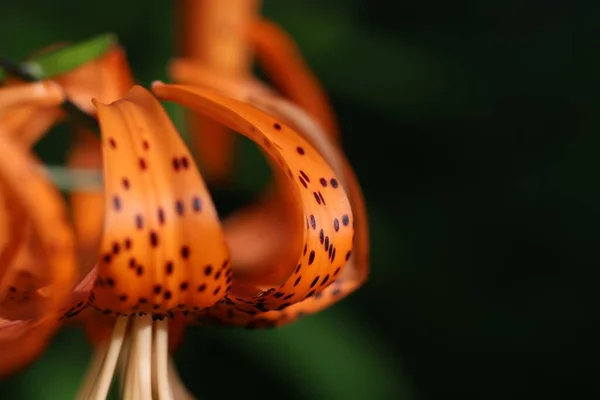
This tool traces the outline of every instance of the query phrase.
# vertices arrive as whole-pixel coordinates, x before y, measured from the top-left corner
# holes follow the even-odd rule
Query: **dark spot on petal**
[[[143,140],[142,145],[144,149],[144,150],[148,150],[149,148],[149,144],[147,140]]]
[[[312,282],[310,286],[310,288],[313,288],[317,283],[320,277],[318,275]]]
[[[108,141],[111,148],[116,148],[116,143],[115,139],[111,137]]]
[[[353,252],[349,251],[348,251],[345,257],[345,260],[348,261],[351,256],[351,253]]]
[[[171,298],[172,294],[170,291],[165,291],[164,294],[164,299],[169,300]]]
[[[136,272],[138,276],[144,275],[143,274],[143,266],[139,265],[138,264]]]
[[[206,284],[201,284],[197,287],[197,291],[200,292],[201,292],[205,291],[206,287]]]
[[[310,183],[310,179],[306,174],[304,171],[301,170],[299,171],[302,176],[306,181]]]
[[[146,170],[147,168],[147,164],[145,159],[141,158],[140,157],[139,162],[140,167],[142,170]]]
[[[315,256],[315,252],[316,251],[312,250],[309,255],[308,264],[308,265],[312,265],[313,261],[314,263]]]
[[[219,286],[213,291],[213,295],[217,295],[220,291],[221,290],[221,286]]]
[[[119,299],[120,301],[125,302],[127,299],[128,298],[127,295],[124,294],[120,296]]]
[[[207,276],[211,275],[213,269],[211,265],[207,265],[204,270],[205,275]]]
[[[182,282],[180,285],[180,290],[184,291],[187,290],[189,285],[188,282]]]
[[[182,201],[181,200],[177,200],[175,205],[176,213],[181,216],[184,212],[184,205]]]
[[[334,178],[333,177],[330,181],[331,186],[335,189],[336,188],[338,188],[339,184],[338,186],[338,181]]]
[[[155,285],[153,289],[153,292],[156,294],[160,294],[160,293],[162,290],[162,286],[160,285]]]
[[[172,163],[173,169],[176,171],[178,171],[180,167],[180,163],[178,158],[173,158]]]
[[[119,197],[117,196],[113,196],[113,206],[116,211],[120,211],[121,207],[121,202]]]
[[[127,178],[123,178],[122,180],[122,184],[125,190],[128,190],[130,187],[130,183],[128,179]]]
[[[311,214],[309,217],[310,222],[310,226],[311,226],[313,230],[316,230],[316,220],[314,216],[314,215]]]
[[[130,238],[126,238],[124,242],[124,245],[126,250],[130,250],[131,248],[132,243]]]
[[[321,244],[325,243],[324,242],[324,233],[323,229],[321,229],[319,235],[319,239]]]
[[[328,186],[327,185],[327,180],[324,178],[320,178],[320,180],[319,180],[321,185],[324,187]]]
[[[165,271],[167,275],[171,275],[173,272],[173,262],[170,261],[165,264]]]
[[[344,226],[348,226],[349,222],[349,218],[348,215],[344,214],[342,218],[342,222]]]
[[[185,157],[185,156],[181,158],[181,163],[183,168],[186,169],[188,168],[189,164],[187,157]]]
[[[192,201],[192,204],[194,211],[199,212],[201,209],[201,201],[199,197],[194,197]]]
[[[152,231],[151,233],[150,231],[150,243],[152,247],[157,247],[158,245],[158,235],[156,232]]]
[[[281,130],[281,125],[278,123],[274,123],[273,127],[277,130]]]
[[[299,264],[296,269],[295,272],[297,275],[301,269],[301,264]]]
[[[333,224],[334,224],[334,228],[335,232],[338,232],[340,227],[339,224],[339,220],[336,218],[335,217]]]
[[[137,214],[135,219],[136,221],[136,226],[138,230],[144,229],[143,228],[143,218],[141,214]]]
[[[159,208],[158,211],[158,216],[159,224],[162,225],[165,223],[165,217],[164,210],[161,208]]]
[[[298,277],[295,282],[294,285],[295,286],[297,286],[301,280],[301,277]]]
[[[301,184],[306,188],[308,187],[308,186],[306,182],[302,176],[300,176],[298,177]]]
[[[305,152],[303,148],[299,146],[298,145],[297,150],[296,148],[298,154],[303,155],[305,154]]]
[[[189,256],[189,251],[190,253],[189,247],[184,245],[184,246],[181,247],[181,254],[182,258],[187,259]]]
[[[321,204],[321,200],[317,192],[313,192],[314,197],[316,201],[320,206]]]

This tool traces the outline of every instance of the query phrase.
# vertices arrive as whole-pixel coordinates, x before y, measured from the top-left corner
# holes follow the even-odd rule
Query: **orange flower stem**
[[[68,99],[65,99],[61,106],[64,112],[74,121],[92,132],[99,137],[99,126],[96,118],[81,109]],[[0,68],[4,69],[7,74],[17,77],[27,82],[35,82],[40,80],[37,76],[28,69],[19,64],[0,56]]]
[[[252,56],[247,33],[251,25],[259,16],[262,0],[183,0],[179,3],[177,24],[181,27],[178,40],[179,52],[184,57],[199,61],[208,68],[228,77],[237,78],[251,74]],[[235,135],[223,126],[209,119],[201,117],[194,113],[189,116],[195,150],[207,179],[217,183],[223,183],[229,180],[232,167]]]

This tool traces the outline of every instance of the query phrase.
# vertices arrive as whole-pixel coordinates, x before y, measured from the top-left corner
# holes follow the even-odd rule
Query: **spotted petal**
[[[208,90],[192,86],[155,84],[152,91],[163,100],[171,100],[190,108],[246,136],[260,146],[274,166],[280,184],[289,187],[285,201],[285,213],[288,217],[283,223],[289,224],[291,236],[282,238],[288,242],[285,250],[292,249],[292,257],[272,260],[268,265],[255,265],[249,269],[239,269],[234,258],[234,287],[225,302],[231,306],[230,310],[238,310],[250,315],[270,310],[280,310],[318,294],[341,274],[351,253],[353,232],[353,220],[351,207],[342,184],[329,165],[312,145],[286,124],[264,112],[244,103],[217,94]],[[256,242],[248,242],[247,246],[263,245],[259,238],[267,227],[256,226]]]
[[[128,92],[124,98],[108,105],[96,101],[102,134],[105,188],[105,220],[98,274],[90,299],[95,307],[107,313],[129,313],[136,312],[169,313],[176,310],[192,310],[211,306],[222,298],[228,289],[230,270],[227,251],[217,214],[204,184],[185,145],[164,110],[155,98],[143,88],[136,86]]]

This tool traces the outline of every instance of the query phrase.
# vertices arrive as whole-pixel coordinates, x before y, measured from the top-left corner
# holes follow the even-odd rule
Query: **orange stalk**
[[[181,56],[202,62],[206,67],[233,79],[249,76],[252,62],[250,48],[248,44],[247,31],[259,14],[261,0],[183,0],[178,3],[178,23],[180,27]],[[232,156],[235,136],[228,129],[212,120],[202,117],[196,113],[189,113],[188,116],[191,129],[194,148],[199,158],[203,173],[208,181],[222,182],[227,181],[232,167]]]

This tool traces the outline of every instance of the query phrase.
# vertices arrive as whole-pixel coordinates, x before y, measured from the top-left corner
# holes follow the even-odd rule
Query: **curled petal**
[[[4,112],[13,108],[30,105],[39,107],[59,105],[64,99],[65,95],[59,84],[52,81],[41,81],[39,82],[16,84],[0,88],[0,112]]]
[[[66,300],[74,278],[75,264],[73,234],[67,221],[66,210],[59,193],[46,181],[36,168],[37,163],[23,151],[21,147],[0,135],[0,180],[3,188],[19,201],[13,205],[20,207],[31,225],[30,248],[36,255],[34,262],[27,256],[27,252],[16,254],[11,265],[3,266],[0,277],[0,364],[0,374],[5,374],[23,366],[34,358],[43,348],[47,341],[58,325],[58,315]],[[20,303],[21,310],[14,307],[15,298],[11,299],[11,293],[23,302],[36,302],[35,307],[29,308]],[[19,316],[17,311],[27,311]],[[5,308],[7,313],[12,315],[3,315]],[[35,315],[27,314],[33,310]],[[11,319],[18,317],[23,319]]]
[[[96,101],[102,136],[105,188],[105,220],[98,274],[90,299],[94,306],[108,314],[115,313],[150,312],[156,314],[197,309],[211,306],[222,298],[228,289],[227,282],[230,272],[228,253],[214,205],[185,145],[158,101],[146,89],[136,86],[122,99],[108,105]]]
[[[326,133],[337,139],[338,133],[337,123],[327,96],[310,68],[306,63],[294,41],[281,27],[267,20],[256,20],[249,28],[249,39],[255,49],[257,60],[268,76],[285,96],[305,110],[318,121]]]
[[[331,139],[316,122],[304,111],[295,105],[282,99],[257,95],[245,99],[252,104],[287,121],[312,144],[316,147],[337,173],[348,195],[354,215],[354,248],[343,273],[332,277],[336,282],[311,298],[291,306],[284,311],[272,311],[256,315],[248,315],[231,308],[229,304],[220,304],[206,311],[200,322],[204,319],[224,324],[243,325],[249,327],[268,327],[288,323],[301,316],[319,311],[340,300],[364,284],[368,276],[369,264],[369,244],[367,215],[362,192],[352,168],[338,147],[333,144]],[[253,226],[241,224],[235,218],[225,223],[226,237],[250,237]],[[253,263],[257,259],[249,258],[250,254],[235,252],[235,247],[232,243],[232,261],[244,256],[244,263]],[[272,232],[282,228],[281,224],[272,225]],[[273,200],[269,199],[266,204],[267,208]],[[274,193],[273,198],[278,196]]]
[[[16,82],[0,89],[0,134],[6,136],[28,148],[40,138],[45,132],[62,114],[57,106],[64,100],[65,94],[61,87],[56,82],[50,81],[41,81],[43,82],[25,83]]]
[[[0,114],[0,131],[5,135],[17,142],[25,148],[28,149],[33,145],[59,120],[63,117],[62,111],[56,107],[39,107],[30,105],[17,108],[12,111]]]
[[[283,122],[254,107],[201,88],[192,86],[155,84],[152,89],[159,98],[174,101],[192,109],[246,136],[259,145],[276,168],[276,175],[281,185],[287,185],[289,189],[282,192],[287,194],[283,200],[285,204],[286,224],[290,224],[292,236],[284,238],[290,243],[286,250],[291,249],[294,258],[273,260],[266,266],[259,266],[255,269],[240,269],[234,264],[234,286],[226,301],[234,309],[252,315],[258,312],[273,310],[280,310],[311,297],[320,292],[332,282],[335,275],[341,274],[351,253],[353,232],[353,220],[351,207],[341,183],[328,164],[314,147]],[[255,242],[246,244],[253,247]]]

